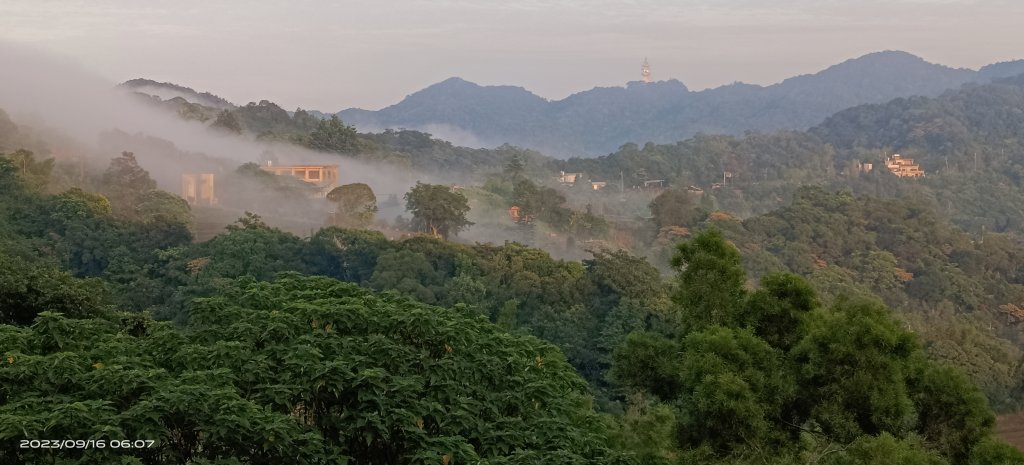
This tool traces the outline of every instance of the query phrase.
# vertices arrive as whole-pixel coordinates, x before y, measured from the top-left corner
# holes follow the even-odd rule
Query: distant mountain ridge
[[[957,69],[931,63],[906,52],[886,51],[851,59],[814,74],[793,77],[768,87],[740,83],[694,92],[677,79],[652,83],[630,82],[624,87],[595,88],[551,102],[517,86],[482,86],[453,77],[412,94],[396,104],[377,111],[349,109],[337,113],[346,122],[363,131],[379,131],[390,127],[423,130],[460,144],[494,146],[506,143],[542,151],[558,157],[608,154],[627,142],[668,143],[683,140],[699,132],[737,134],[747,131],[771,131],[785,129],[807,129],[842,109],[916,95],[933,96],[971,82],[986,82],[1024,72],[1024,60],[989,65],[979,70]]]
[[[127,81],[119,85],[120,88],[139,93],[157,97],[164,101],[180,98],[188,102],[218,109],[231,109],[238,106],[220,97],[207,92],[199,92],[187,87],[171,83],[155,81],[141,78]]]

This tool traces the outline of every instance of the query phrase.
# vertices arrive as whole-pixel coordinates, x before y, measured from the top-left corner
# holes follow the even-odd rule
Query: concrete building
[[[338,176],[338,165],[274,165],[269,162],[260,168],[264,170],[280,176],[290,176],[310,184],[316,187],[317,196],[323,197],[332,189],[337,186]]]
[[[582,179],[583,175],[582,173],[567,173],[563,171],[560,171],[560,175],[558,179],[559,183],[566,186],[573,186],[578,181]]]
[[[899,177],[922,177],[926,174],[920,169],[920,166],[914,163],[913,159],[905,158],[898,154],[896,154],[886,158],[885,163],[886,167],[895,175]]]
[[[215,193],[214,174],[210,173],[202,173],[198,174],[182,174],[182,196],[189,204],[194,206],[198,205],[213,206],[217,204],[217,199]]]

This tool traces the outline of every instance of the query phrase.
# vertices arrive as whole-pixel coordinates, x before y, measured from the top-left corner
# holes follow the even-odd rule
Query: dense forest
[[[885,104],[858,106],[838,113],[806,132],[789,131],[741,136],[701,135],[673,144],[628,144],[604,157],[571,159],[557,165],[563,170],[582,173],[596,180],[616,180],[622,177],[627,187],[660,178],[677,187],[695,186],[704,189],[704,203],[743,216],[766,213],[788,202],[797,187],[810,184],[877,197],[921,199],[950,217],[961,227],[971,232],[990,231],[1024,233],[1024,216],[1018,206],[1021,202],[1021,175],[1024,164],[1024,145],[1019,136],[1024,130],[1024,80],[1020,76],[985,85],[969,86],[934,98],[918,97],[897,99]],[[895,152],[916,160],[928,175],[919,180],[901,180],[884,169],[884,159]],[[864,163],[872,163],[875,169],[867,173],[857,167]]]
[[[993,438],[994,413],[1021,409],[1024,308],[1022,181],[1024,82],[1020,77],[965,87],[933,98],[915,97],[843,110],[812,129],[737,136],[703,134],[674,144],[627,144],[606,157],[559,161],[520,147],[465,148],[410,129],[363,134],[337,117],[283,109],[268,100],[237,107],[213,95],[174,86],[172,98],[135,95],[144,104],[201,123],[213,134],[267,144],[248,164],[180,150],[172,142],[114,130],[100,135],[100,159],[85,161],[56,153],[53,134],[0,118],[0,463],[25,463],[615,463],[1024,464],[1024,455]],[[347,163],[367,163],[415,180],[388,195],[353,181],[316,197],[305,182],[263,171],[256,162],[274,161],[291,147]],[[197,206],[161,189],[162,158],[219,173],[219,206]],[[93,448],[44,452],[17,447],[22,439],[45,439],[154,440],[152,447],[128,450]],[[897,178],[880,161],[895,151],[918,160],[928,175],[919,179]],[[571,183],[558,179],[559,171],[582,174]],[[138,80],[136,91],[166,86]]]
[[[419,183],[404,196],[411,230],[425,233],[396,241],[377,231],[325,227],[305,237],[274,228],[250,212],[210,240],[196,241],[190,226],[195,214],[186,202],[161,190],[131,152],[113,158],[92,183],[100,192],[64,186],[55,162],[22,149],[0,158],[0,332],[4,360],[0,361],[0,457],[4,463],[463,463],[874,463],[1024,464],[1024,455],[992,438],[993,405],[1006,407],[1016,401],[1015,339],[999,339],[987,327],[979,303],[1011,297],[1016,244],[995,234],[979,244],[925,207],[805,188],[788,208],[744,220],[703,207],[686,193],[665,190],[652,201],[651,244],[676,230],[685,241],[669,240],[662,252],[671,257],[670,274],[626,251],[596,247],[588,260],[564,260],[520,243],[471,244],[452,241],[468,226],[469,194]],[[515,154],[479,191],[516,202],[539,223],[572,229],[587,212],[571,210],[558,190],[530,180],[525,160]],[[21,440],[51,437],[100,440],[147,439],[153,446],[129,450],[91,448],[44,452],[16,447]],[[329,197],[341,206],[333,214],[360,219],[365,190],[353,187]],[[945,307],[964,324],[949,324],[949,338],[929,319],[929,310]],[[237,175],[246,175],[288,190],[288,183],[242,166]],[[1002,350],[1007,356],[985,365],[978,340]],[[957,286],[982,286],[968,301]]]

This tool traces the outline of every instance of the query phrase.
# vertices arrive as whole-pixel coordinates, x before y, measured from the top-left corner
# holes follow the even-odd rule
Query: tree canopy
[[[95,463],[132,457],[144,464],[234,460],[238,463],[264,463],[268,460],[313,463],[625,463],[624,457],[607,448],[595,415],[588,406],[585,386],[556,348],[535,338],[506,334],[467,310],[429,307],[393,296],[382,296],[330,279],[286,274],[271,282],[236,281],[217,296],[190,305],[188,326],[180,329],[139,316],[113,315],[107,318],[77,320],[45,311],[28,327],[0,326],[5,361],[0,369],[0,437],[6,441],[47,437],[106,439],[144,438],[156,441],[153,447],[131,450],[93,449],[64,451],[63,457]],[[12,463],[42,463],[37,450],[3,448],[0,458]]]
[[[466,217],[469,207],[466,197],[460,193],[454,192],[447,186],[418,183],[409,192],[405,194],[406,208],[413,216],[413,227],[423,232],[427,232],[436,237],[446,238],[456,235],[463,229],[473,224]]]

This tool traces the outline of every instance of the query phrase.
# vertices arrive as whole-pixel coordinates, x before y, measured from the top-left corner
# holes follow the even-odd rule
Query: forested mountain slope
[[[601,155],[612,151],[626,143],[668,143],[688,138],[697,133],[741,134],[745,131],[770,131],[782,129],[804,129],[845,108],[867,103],[880,103],[896,98],[916,95],[933,96],[966,83],[1006,76],[1018,68],[1012,63],[985,68],[984,72],[943,67],[903,52],[878,52],[844,62],[812,75],[794,77],[767,87],[739,83],[694,93],[676,79],[644,85],[636,81],[624,87],[600,88],[578,93],[558,101],[546,101],[523,89],[506,86],[480,86],[454,77],[410,95],[401,102],[378,111],[351,109],[338,113],[343,119],[361,130],[378,131],[387,128],[420,129],[450,139],[492,146],[508,143],[541,151],[557,157]]]
[[[721,463],[875,463],[895,457],[902,463],[997,465],[1024,463],[1024,456],[991,439],[993,416],[979,390],[960,371],[934,361],[882,304],[857,296],[821,300],[803,279],[786,273],[763,275],[760,285],[748,285],[740,251],[715,231],[702,232],[677,247],[673,261],[680,273],[669,283],[642,260],[621,252],[600,253],[584,264],[551,259],[545,252],[516,245],[466,247],[426,237],[391,242],[372,232],[323,229],[308,241],[269,227],[251,215],[211,241],[192,244],[176,205],[164,202],[156,215],[140,215],[154,191],[149,183],[103,196],[78,190],[44,194],[46,167],[26,158],[20,168],[3,156],[0,162],[0,339],[3,349],[0,380],[0,457],[7,463],[102,463],[116,460],[153,465],[174,462],[257,464],[273,459],[320,463],[620,463],[624,464]],[[107,441],[146,438],[152,445],[122,451],[112,447],[47,451],[14,447],[18,442],[45,434]],[[155,321],[147,311],[175,318],[179,324]],[[594,412],[588,396],[598,394],[603,413]],[[443,304],[447,309],[414,302],[406,297]],[[572,366],[592,382],[589,390]]]

